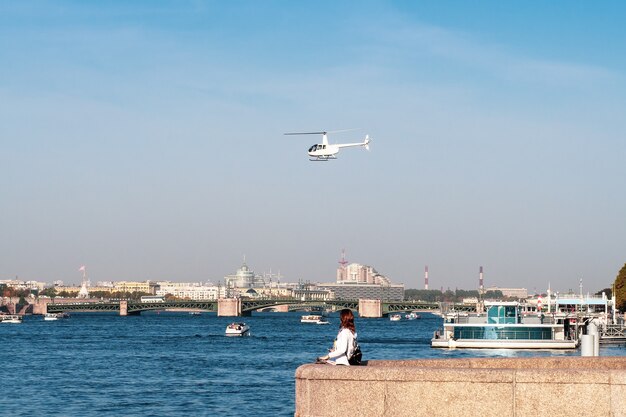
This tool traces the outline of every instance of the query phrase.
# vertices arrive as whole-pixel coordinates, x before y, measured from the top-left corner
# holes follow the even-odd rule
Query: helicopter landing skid
[[[309,161],[327,161],[331,159],[337,159],[337,157],[335,156],[317,156],[319,157],[311,158],[310,157]]]

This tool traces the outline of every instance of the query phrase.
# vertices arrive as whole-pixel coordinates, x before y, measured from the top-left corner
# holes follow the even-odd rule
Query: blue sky
[[[626,260],[626,163],[625,5],[620,2],[358,2],[203,2],[42,2],[0,2],[0,278],[79,281],[78,266],[86,264],[92,281],[161,279],[216,282],[239,267],[243,254],[256,272],[280,271],[286,280],[332,281],[342,247],[349,261],[371,264],[394,281],[421,288],[424,265],[429,265],[431,288],[475,288],[479,265],[484,265],[486,284],[545,290],[549,281],[556,290],[578,289],[579,278],[590,292],[609,286]],[[367,133],[373,137],[370,153],[359,149],[343,150],[338,161],[311,164],[305,153],[316,137],[283,136],[284,131],[362,128],[332,136],[330,141],[353,142]]]

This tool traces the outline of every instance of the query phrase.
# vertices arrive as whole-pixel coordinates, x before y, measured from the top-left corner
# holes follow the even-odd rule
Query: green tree
[[[612,295],[612,289],[610,288],[605,288],[595,293],[596,296],[601,296],[603,292],[604,292],[607,298],[610,299],[611,299]]]
[[[111,297],[111,292],[109,291],[89,291],[89,294],[91,298],[100,298],[107,299]]]
[[[496,290],[494,291],[488,291],[484,294],[484,298],[487,299],[494,299],[501,300],[503,299],[503,295],[501,291],[500,290]]]
[[[430,302],[437,302],[442,300],[442,294],[440,290],[433,290],[411,289],[407,289],[405,292],[405,300],[416,300]]]
[[[40,296],[46,296],[52,298],[56,297],[56,288],[52,287],[48,287],[50,288],[46,288],[39,293]]]
[[[615,280],[614,285],[616,301],[616,306],[618,310],[622,311],[626,311],[626,265],[625,263],[619,272]]]

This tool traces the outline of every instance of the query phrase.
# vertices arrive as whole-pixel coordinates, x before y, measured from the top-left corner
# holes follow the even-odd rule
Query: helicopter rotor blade
[[[323,135],[329,133],[324,131],[325,132],[319,131],[321,132],[294,132],[284,133],[284,135],[308,135],[317,134],[321,134]]]
[[[360,128],[353,128],[349,129],[345,129],[326,131],[306,132],[292,132],[284,133],[284,135],[310,135],[317,134],[326,135],[330,133],[334,133],[345,132],[351,131],[360,130]]]

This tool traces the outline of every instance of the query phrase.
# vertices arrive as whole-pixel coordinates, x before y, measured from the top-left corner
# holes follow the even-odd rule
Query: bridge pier
[[[359,299],[359,304],[358,309],[359,317],[364,318],[380,318],[383,316],[382,307],[382,303],[380,299]]]
[[[124,300],[120,300],[119,305],[120,316],[127,316],[128,314],[128,301]]]
[[[218,309],[217,316],[220,317],[234,317],[242,315],[242,302],[240,298],[223,298],[218,300]]]
[[[48,308],[49,299],[39,298],[38,298],[33,306],[33,314],[36,315],[43,315],[47,314],[48,310],[47,306]]]

